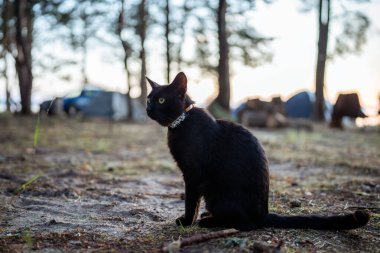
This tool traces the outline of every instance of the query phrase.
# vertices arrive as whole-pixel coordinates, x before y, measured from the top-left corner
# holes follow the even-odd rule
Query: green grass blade
[[[57,97],[53,97],[53,98],[50,103],[48,109],[46,111],[46,115],[48,115],[51,108],[56,98]]]
[[[40,175],[36,175],[34,176],[26,182],[16,189],[15,193],[17,194],[28,186],[34,182],[43,175],[38,174]]]
[[[37,120],[34,133],[34,138],[33,147],[36,148],[38,144],[39,135],[40,119],[40,114],[38,114]]]

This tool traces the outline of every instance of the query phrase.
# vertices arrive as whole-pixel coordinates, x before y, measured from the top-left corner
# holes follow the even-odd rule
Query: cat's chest
[[[201,136],[192,134],[194,133],[183,134],[169,133],[168,134],[168,146],[171,153],[173,157],[182,171],[190,169],[194,169],[198,167],[202,167],[207,161],[207,155],[210,151],[207,144],[206,144]]]
[[[171,153],[173,157],[177,162],[181,162],[183,160],[187,157],[194,155],[194,147],[198,144],[194,142],[193,141],[191,137],[192,136],[175,134],[168,133],[168,146]]]

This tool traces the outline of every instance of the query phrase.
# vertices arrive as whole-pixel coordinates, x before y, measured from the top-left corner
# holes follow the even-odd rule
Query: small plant
[[[17,194],[21,191],[23,190],[28,186],[34,182],[43,175],[40,174],[38,175],[36,175],[34,176],[26,182],[16,189],[15,193]]]
[[[26,227],[24,231],[23,230],[23,234],[22,237],[26,244],[28,248],[28,251],[32,251],[34,242],[33,243],[33,239],[30,232],[30,228],[28,227]]]
[[[39,136],[40,124],[40,114],[42,113],[38,113],[37,118],[36,124],[35,126],[34,137],[33,144],[33,148],[36,149],[38,145]],[[56,98],[55,96],[51,101],[48,108],[47,108],[46,112],[47,116]]]
[[[39,135],[40,119],[40,113],[38,113],[37,120],[35,128],[34,135],[33,148],[35,148],[36,150],[38,143]]]
[[[185,226],[184,226],[180,223],[179,227],[178,225],[179,230],[179,234],[182,235],[189,235],[194,232],[195,232],[200,229],[199,228],[197,225]]]

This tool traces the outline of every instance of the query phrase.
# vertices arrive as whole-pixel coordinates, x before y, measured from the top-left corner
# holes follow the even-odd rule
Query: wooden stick
[[[199,234],[189,237],[190,238],[181,239],[174,241],[168,244],[163,246],[162,249],[163,252],[175,252],[179,251],[182,247],[196,243],[202,242],[213,239],[237,233],[239,232],[239,230],[233,229],[225,229],[227,230],[215,231],[217,232],[212,232],[205,234]]]

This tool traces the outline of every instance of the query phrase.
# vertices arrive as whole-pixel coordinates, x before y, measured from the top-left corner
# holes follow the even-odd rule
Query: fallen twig
[[[163,246],[162,249],[163,252],[174,252],[179,251],[182,247],[196,243],[203,242],[208,240],[226,236],[229,235],[234,234],[239,232],[239,230],[233,229],[225,229],[227,230],[215,231],[217,232],[212,232],[205,234],[200,234],[192,236],[188,238],[182,239],[177,240]]]

